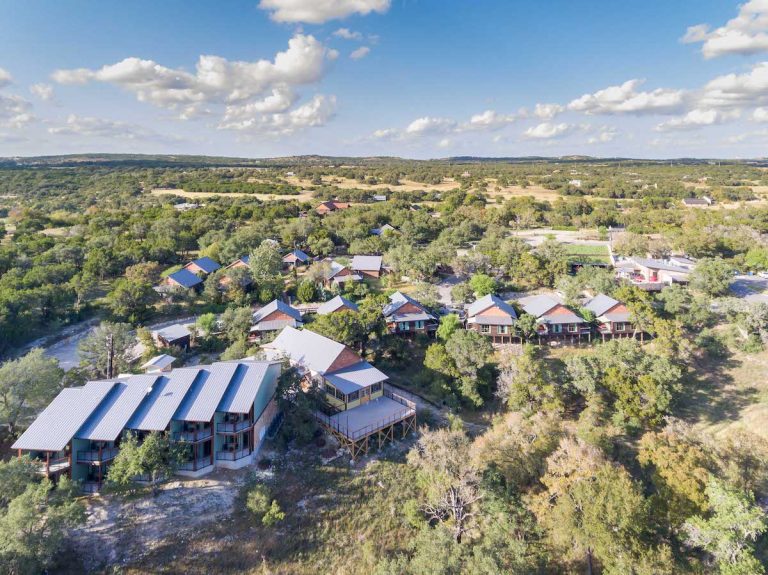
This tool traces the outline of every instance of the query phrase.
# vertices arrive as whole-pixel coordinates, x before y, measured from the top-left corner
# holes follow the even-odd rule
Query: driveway
[[[768,280],[757,276],[740,275],[735,276],[734,280],[730,286],[730,289],[734,296],[741,298],[763,293],[768,290]]]

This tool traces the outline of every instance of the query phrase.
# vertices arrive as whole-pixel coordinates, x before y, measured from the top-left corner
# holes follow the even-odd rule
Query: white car
[[[757,273],[758,276],[764,279],[768,279],[768,271],[762,271]]]

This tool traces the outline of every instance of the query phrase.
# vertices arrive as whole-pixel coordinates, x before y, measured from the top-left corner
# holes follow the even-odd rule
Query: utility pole
[[[107,360],[107,378],[110,379],[113,377],[113,369],[114,351],[114,347],[113,334],[107,334],[107,351],[108,355]]]

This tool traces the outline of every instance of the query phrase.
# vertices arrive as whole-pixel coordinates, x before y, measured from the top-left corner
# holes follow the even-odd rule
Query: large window
[[[578,325],[576,324],[569,324],[568,327],[568,331],[572,333],[574,333],[578,331]]]
[[[374,383],[374,384],[370,386],[371,394],[379,392],[382,388],[382,384],[380,383]]]
[[[337,391],[334,387],[327,383],[325,383],[325,390],[327,394],[335,396]]]
[[[562,324],[552,324],[552,332],[557,334],[562,333]]]
[[[410,327],[410,324],[407,322],[400,322],[399,321],[398,326],[399,331],[409,331]]]
[[[497,326],[498,334],[505,335],[509,333],[509,326],[503,325]]]
[[[625,324],[620,322],[614,324],[615,328],[616,331],[619,332],[625,331]]]
[[[488,334],[490,333],[490,326],[488,325],[480,325],[480,329],[481,333]]]
[[[347,395],[347,401],[350,402],[357,401],[359,398],[359,391],[355,391]]]
[[[419,320],[415,322],[415,329],[423,329],[424,327],[424,322],[423,320]]]

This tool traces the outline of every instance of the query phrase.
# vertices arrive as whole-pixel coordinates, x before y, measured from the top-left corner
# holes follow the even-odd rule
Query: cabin
[[[626,305],[604,294],[599,294],[586,302],[584,308],[589,310],[594,313],[598,324],[597,331],[601,336],[603,340],[624,337],[634,337],[637,332],[631,320],[630,313]]]
[[[379,237],[391,234],[398,233],[397,229],[388,223],[383,225],[378,228],[375,228],[370,231],[371,235]]]
[[[224,272],[218,280],[218,286],[221,291],[226,291],[233,280],[230,273],[234,270],[239,269],[250,271],[250,256],[242,256],[225,267]],[[250,273],[243,273],[240,280],[241,287],[247,291],[253,283],[253,280]]]
[[[230,269],[242,268],[246,269],[250,269],[250,256],[246,255],[237,259],[231,263],[227,265],[225,269],[229,270]]]
[[[150,432],[168,432],[172,440],[184,444],[187,457],[178,470],[179,475],[201,476],[217,467],[236,468],[251,464],[278,412],[274,398],[281,369],[281,363],[242,360],[172,370],[164,373],[130,375],[112,380],[87,382],[83,387],[64,388],[12,446],[20,456],[27,455],[38,463],[39,472],[56,482],[63,474],[80,483],[84,493],[96,493],[101,490],[112,463],[119,453],[121,441],[127,432],[133,434],[141,441]]]
[[[319,315],[328,315],[342,311],[358,312],[359,310],[358,306],[353,302],[339,295],[330,300],[321,304],[315,312]]]
[[[333,260],[328,259],[323,261],[328,262],[328,269],[325,271],[323,283],[326,288],[329,288],[335,286],[340,286],[348,282],[359,282],[363,279],[361,275],[353,272],[350,268]]]
[[[552,293],[521,298],[518,302],[524,312],[536,318],[537,322],[537,336],[540,342],[544,339],[549,341],[568,339],[575,343],[585,337],[591,342],[591,328],[584,318],[566,306],[560,298]]]
[[[250,329],[248,340],[254,342],[261,340],[267,335],[280,331],[286,326],[299,327],[303,324],[301,312],[283,301],[276,299],[253,313],[253,323]]]
[[[361,276],[371,278],[379,278],[382,274],[382,256],[368,255],[355,255],[351,264],[351,270],[355,273]]]
[[[681,203],[686,207],[701,208],[705,208],[712,205],[713,202],[712,199],[706,196],[699,198],[684,198]]]
[[[311,258],[306,253],[301,250],[296,249],[282,257],[282,261],[284,266],[291,267],[296,267],[302,265],[306,265],[311,262]]]
[[[316,207],[316,211],[319,215],[323,215],[340,210],[348,209],[351,205],[349,203],[341,202],[333,200],[334,201],[326,201],[321,203]]]
[[[389,377],[360,357],[349,347],[306,329],[300,330],[287,326],[273,341],[263,346],[266,357],[271,360],[286,359],[300,371],[306,385],[317,385],[322,391],[327,407],[326,412],[316,412],[315,416],[324,429],[335,436],[350,452],[353,458],[368,452],[371,443],[376,442],[379,446],[385,441],[394,439],[395,431],[399,430],[404,435],[416,426],[416,407],[414,403],[384,388],[384,383]]]
[[[176,359],[175,357],[165,354],[161,354],[152,358],[143,364],[141,368],[146,374],[154,374],[167,372],[171,370],[172,366]]]
[[[176,324],[152,331],[152,336],[159,347],[178,347],[188,351],[191,345],[191,331],[185,326],[181,324]]]
[[[192,273],[204,276],[211,274],[220,269],[221,265],[208,257],[202,257],[188,263],[182,268]]]
[[[494,294],[489,294],[470,304],[467,310],[466,328],[473,330],[491,339],[492,343],[499,344],[511,344],[516,337],[514,333],[514,325],[517,320],[517,314],[513,307]]]
[[[165,280],[165,286],[172,288],[190,290],[200,290],[203,284],[203,280],[197,275],[186,269],[181,269],[167,276]]]
[[[428,311],[420,302],[401,292],[397,291],[390,296],[390,303],[383,308],[383,314],[390,333],[399,335],[426,334],[434,334],[439,324],[438,318]]]

